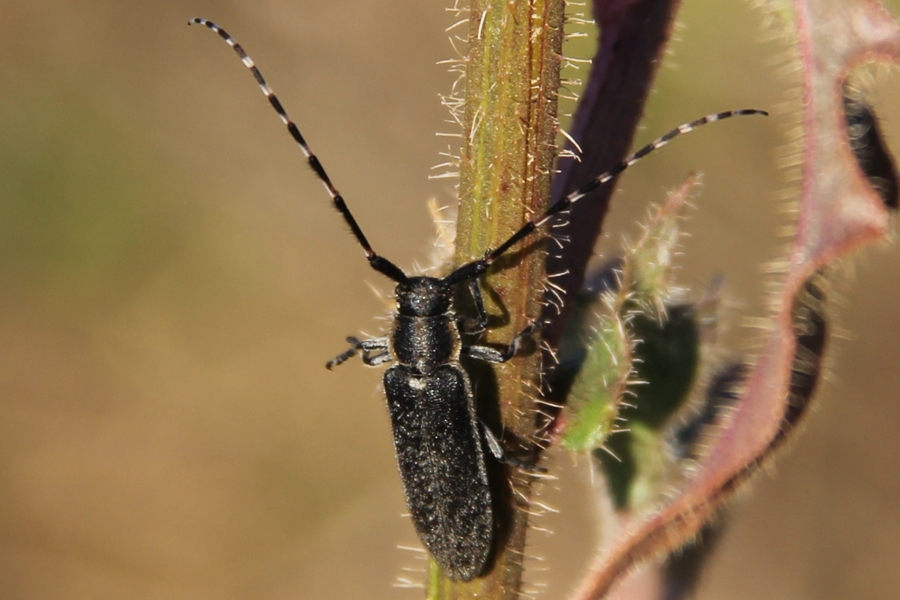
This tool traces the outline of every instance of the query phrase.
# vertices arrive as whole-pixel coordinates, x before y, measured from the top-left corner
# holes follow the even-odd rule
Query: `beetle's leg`
[[[377,366],[386,362],[393,360],[393,357],[390,352],[384,351],[378,354],[371,355],[369,350],[363,350],[362,357],[363,362],[368,366]]]
[[[334,367],[343,363],[360,352],[362,352],[362,359],[365,364],[370,365],[377,365],[392,359],[388,351],[388,338],[373,338],[365,340],[360,340],[354,336],[350,336],[345,339],[352,347],[326,363],[326,367],[330,370]],[[377,350],[385,350],[382,354],[372,356],[371,352]]]
[[[481,291],[476,279],[468,280],[468,287],[472,296],[478,316],[477,319],[471,318],[466,318],[460,319],[460,327],[463,333],[474,335],[480,334],[486,329],[488,318],[485,308]]]
[[[388,342],[388,338],[384,337],[382,338],[372,338],[359,342],[357,347],[363,352],[361,357],[365,365],[372,366],[376,366],[394,359],[389,350]],[[371,354],[376,351],[381,351],[377,354]]]
[[[505,462],[506,455],[498,439],[484,422],[480,419],[479,419],[488,448],[490,452],[498,461]]]
[[[537,466],[535,462],[526,460],[522,460],[509,455],[505,452],[499,440],[484,422],[479,419],[484,436],[489,450],[496,460],[504,464],[521,469],[528,472],[537,473],[546,473],[546,469]]]
[[[517,334],[504,351],[484,346],[462,346],[462,353],[467,355],[475,359],[493,363],[502,363],[506,362],[515,356],[518,352],[523,340],[530,337],[537,331],[541,329],[546,325],[546,321],[536,321]]]

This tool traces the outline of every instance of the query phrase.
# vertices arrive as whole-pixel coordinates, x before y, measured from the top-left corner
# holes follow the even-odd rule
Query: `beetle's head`
[[[399,313],[406,316],[425,317],[438,316],[447,313],[450,309],[452,297],[452,291],[451,286],[439,279],[431,277],[411,277],[405,282],[398,284],[395,291]]]

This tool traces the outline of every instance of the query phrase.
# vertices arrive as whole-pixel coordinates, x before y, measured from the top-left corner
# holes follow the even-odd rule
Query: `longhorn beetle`
[[[211,22],[197,17],[189,22],[206,26],[231,46],[252,74],[327,191],[361,247],[372,268],[396,283],[397,310],[388,336],[363,340],[347,337],[350,348],[327,363],[329,370],[359,353],[366,366],[394,363],[385,373],[383,381],[393,430],[394,445],[407,502],[419,537],[447,576],[455,580],[469,581],[483,572],[493,542],[494,522],[479,421],[476,414],[470,377],[460,363],[461,356],[493,363],[503,363],[517,354],[522,341],[543,325],[535,322],[516,335],[504,351],[463,343],[462,335],[476,335],[486,330],[487,318],[478,280],[499,257],[558,214],[670,140],[705,124],[736,116],[768,113],[754,109],[736,110],[709,115],[673,129],[548,208],[542,215],[528,222],[498,247],[486,251],[482,258],[460,266],[445,277],[409,276],[387,259],[375,253],[336,187],[254,63],[229,34]],[[477,318],[459,316],[453,306],[454,287],[465,282],[474,301]],[[486,426],[482,431],[491,452],[502,459],[502,449]]]

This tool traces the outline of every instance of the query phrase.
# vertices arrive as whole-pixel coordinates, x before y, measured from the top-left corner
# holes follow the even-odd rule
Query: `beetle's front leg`
[[[326,363],[326,367],[330,370],[334,367],[343,363],[358,353],[361,353],[361,358],[366,365],[371,366],[376,366],[385,362],[392,360],[389,348],[388,338],[373,338],[365,340],[361,340],[352,336],[345,338],[352,347]],[[375,351],[382,351],[377,354],[371,354]]]
[[[483,333],[487,326],[488,318],[481,292],[476,279],[472,279],[467,283],[474,302],[477,314],[477,318],[466,317],[459,319],[460,329],[463,333],[471,335],[477,335]]]

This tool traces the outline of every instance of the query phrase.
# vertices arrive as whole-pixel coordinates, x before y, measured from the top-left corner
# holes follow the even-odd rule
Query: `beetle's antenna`
[[[323,184],[333,201],[334,206],[341,214],[361,246],[372,268],[398,283],[405,283],[408,279],[404,272],[388,260],[375,253],[338,190],[333,184],[319,160],[311,150],[297,126],[291,119],[253,61],[236,41],[226,31],[210,21],[200,18],[193,18],[187,23],[203,25],[219,35],[238,55],[243,63],[252,73],[262,91],[302,151],[309,165]]]
[[[477,277],[484,273],[494,261],[505,253],[519,241],[533,232],[555,216],[615,177],[652,152],[665,145],[673,139],[706,124],[738,116],[757,115],[769,116],[767,111],[755,109],[741,109],[711,114],[679,126],[633,153],[611,169],[599,175],[582,187],[559,200],[552,205],[540,216],[528,222],[503,243],[494,249],[487,252],[483,258],[459,267],[444,280],[451,284]]]

